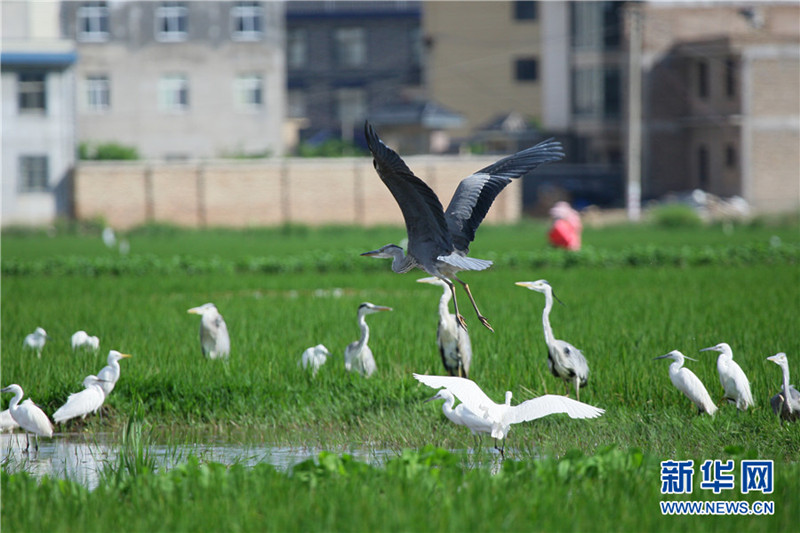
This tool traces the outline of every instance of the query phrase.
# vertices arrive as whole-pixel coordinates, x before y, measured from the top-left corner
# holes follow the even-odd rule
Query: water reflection
[[[23,453],[26,443],[24,433],[0,434],[0,447],[3,467],[9,472],[25,471],[37,477],[46,476],[70,479],[92,489],[97,487],[103,467],[116,459],[119,448],[110,434],[78,435],[65,435],[52,439],[41,439],[38,452],[33,451],[33,444],[29,454]],[[285,471],[305,460],[317,457],[323,448],[311,447],[293,447],[216,442],[190,444],[150,445],[147,450],[156,460],[159,469],[169,469],[184,462],[191,454],[202,461],[251,466],[261,463],[267,463]],[[338,454],[349,454],[359,461],[381,466],[387,459],[398,455],[396,450],[354,448],[342,448],[338,449],[324,448]]]

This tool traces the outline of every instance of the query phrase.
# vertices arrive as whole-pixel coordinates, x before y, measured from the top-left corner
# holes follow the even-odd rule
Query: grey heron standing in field
[[[230,340],[226,324],[222,316],[213,303],[207,303],[200,306],[189,309],[187,313],[201,315],[200,332],[201,347],[204,355],[211,359],[221,358],[226,359],[229,357],[230,347]]]
[[[771,361],[781,367],[783,380],[783,384],[781,392],[772,397],[770,401],[774,413],[780,417],[782,423],[785,421],[790,422],[800,420],[800,393],[795,387],[790,384],[790,379],[787,356],[784,352],[780,352],[766,359]]]
[[[723,342],[711,347],[702,349],[699,351],[715,351],[720,353],[717,360],[717,367],[720,381],[725,393],[725,399],[735,404],[739,410],[745,410],[754,404],[749,381],[742,369],[733,359],[732,351],[729,345]]]
[[[97,411],[102,406],[105,399],[105,394],[101,386],[102,382],[97,376],[89,375],[83,380],[84,390],[69,395],[67,402],[56,411],[53,415],[53,421],[58,424],[80,416],[83,420],[89,414]]]
[[[369,335],[369,328],[365,320],[366,315],[377,313],[383,311],[392,311],[392,307],[378,306],[368,302],[364,302],[358,307],[357,318],[359,327],[361,331],[361,335],[360,339],[349,344],[345,349],[344,358],[345,367],[347,371],[355,371],[367,377],[371,376],[376,369],[376,364],[371,350],[368,345]]]
[[[130,354],[125,354],[115,350],[110,350],[107,359],[107,364],[97,375],[99,385],[103,391],[106,398],[111,392],[112,392],[120,376],[121,371],[119,363],[119,360],[132,357]]]
[[[491,425],[490,434],[495,440],[502,440],[508,435],[511,425],[533,420],[554,414],[564,413],[573,418],[595,418],[603,414],[605,410],[559,395],[545,395],[527,400],[516,406],[511,406],[512,392],[507,390],[504,404],[497,404],[486,395],[474,381],[461,377],[421,375],[416,373],[412,375],[422,383],[434,389],[444,388],[461,401],[466,408],[483,419],[482,426],[476,426],[475,432],[483,432],[487,422]],[[497,448],[503,454],[503,449]]]
[[[0,393],[12,392],[14,396],[9,404],[9,412],[16,423],[26,431],[26,436],[27,442],[26,451],[28,451],[30,444],[30,438],[29,434],[33,433],[35,437],[35,450],[39,449],[38,440],[38,436],[52,437],[53,433],[53,427],[48,417],[39,407],[34,404],[32,400],[28,399],[20,405],[19,403],[24,394],[23,389],[18,384],[12,384],[0,390]]]
[[[565,381],[568,392],[570,384],[575,386],[576,398],[579,401],[579,389],[587,385],[588,381],[589,369],[587,361],[581,351],[569,343],[555,338],[550,324],[549,317],[553,304],[554,293],[550,284],[545,279],[531,282],[516,282],[516,285],[545,294],[545,305],[542,316],[544,335],[548,351],[548,367],[554,376]]]
[[[41,358],[41,354],[44,346],[49,337],[44,329],[40,327],[36,327],[33,333],[26,335],[23,346],[28,349],[35,350],[38,358]]]
[[[698,414],[705,412],[712,416],[718,410],[702,382],[691,370],[683,367],[684,363],[684,359],[696,360],[686,356],[676,349],[666,354],[653,359],[658,359],[669,358],[673,360],[669,368],[669,375],[673,385],[687,396],[698,408]]]
[[[480,313],[468,285],[457,276],[458,272],[468,270],[484,270],[493,265],[491,261],[467,257],[470,242],[474,241],[475,233],[498,194],[515,178],[519,178],[542,164],[564,158],[560,143],[551,139],[500,160],[478,171],[461,181],[454,194],[446,211],[431,188],[414,175],[397,153],[382,142],[370,124],[365,121],[365,133],[368,146],[373,156],[373,164],[380,178],[390,191],[401,209],[405,222],[408,241],[407,252],[393,243],[360,255],[393,259],[391,269],[397,273],[405,273],[416,267],[444,281],[451,290],[457,320],[466,329],[466,324],[459,310],[453,279],[461,283],[481,323],[493,331],[487,319]]]
[[[438,309],[439,315],[439,321],[437,331],[437,343],[442,362],[449,375],[468,378],[469,369],[471,364],[472,354],[471,342],[467,330],[459,326],[455,315],[450,313],[449,304],[451,297],[451,292],[447,284],[437,277],[427,277],[416,280],[420,282],[440,286],[443,290]]]

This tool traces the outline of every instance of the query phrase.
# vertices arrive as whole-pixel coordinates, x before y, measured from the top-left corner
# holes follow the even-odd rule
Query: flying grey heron
[[[553,414],[564,413],[573,418],[595,418],[603,414],[604,410],[563,396],[555,395],[545,395],[527,400],[516,406],[511,406],[512,392],[507,390],[504,404],[497,404],[486,395],[474,381],[465,378],[446,376],[421,375],[414,373],[414,378],[431,388],[438,389],[444,388],[461,401],[468,410],[482,418],[491,425],[490,435],[497,440],[502,440],[508,435],[511,425],[544,417]],[[476,432],[483,431],[479,425]],[[497,449],[504,455],[503,449]]]
[[[393,259],[391,269],[397,273],[405,273],[415,268],[419,268],[431,275],[443,280],[451,290],[456,315],[460,324],[466,328],[466,323],[459,311],[453,279],[462,284],[481,323],[493,331],[488,321],[479,311],[468,285],[456,273],[466,270],[484,270],[492,265],[491,261],[467,257],[470,242],[474,241],[475,233],[497,195],[515,178],[519,178],[542,164],[559,160],[564,156],[560,143],[551,139],[500,160],[478,171],[461,181],[454,194],[446,211],[431,188],[414,175],[397,153],[382,142],[370,124],[365,121],[365,133],[368,146],[373,156],[373,164],[380,178],[393,195],[403,214],[408,238],[407,253],[393,243],[360,255]]]
[[[658,359],[669,358],[673,360],[669,368],[669,375],[673,385],[687,396],[697,407],[700,415],[705,412],[712,416],[718,410],[702,382],[691,370],[683,367],[684,363],[684,359],[696,360],[688,357],[677,350],[673,350],[667,354],[653,358]]]
[[[38,450],[38,436],[52,437],[53,433],[53,427],[48,417],[39,407],[34,404],[32,400],[28,399],[20,405],[19,403],[24,394],[23,389],[18,384],[12,384],[0,390],[0,393],[12,392],[14,396],[9,404],[9,412],[16,423],[26,431],[27,444],[26,451],[30,448],[30,433],[35,434],[35,449]]]
[[[755,404],[752,395],[749,381],[742,369],[733,359],[733,355],[730,346],[726,343],[720,343],[714,346],[702,349],[699,351],[715,351],[720,353],[717,360],[717,368],[721,384],[725,393],[725,399],[736,404],[737,408],[741,410],[745,410]]]
[[[780,417],[782,423],[785,421],[790,422],[800,420],[800,393],[795,387],[790,384],[790,379],[787,356],[784,352],[780,352],[766,359],[771,361],[781,367],[783,379],[783,384],[781,392],[772,397],[770,401],[774,413]]]
[[[378,306],[368,302],[363,302],[359,307],[357,313],[358,324],[361,331],[361,335],[360,339],[349,344],[345,349],[345,367],[347,371],[355,371],[367,377],[371,376],[376,369],[376,364],[371,350],[368,345],[369,335],[369,328],[366,322],[365,315],[372,314],[383,311],[392,311],[391,307]]]
[[[124,354],[114,350],[110,350],[107,359],[107,364],[97,375],[100,387],[101,387],[106,397],[112,392],[120,376],[121,369],[119,363],[120,359],[133,357],[129,354]]]
[[[553,304],[554,293],[550,284],[545,280],[539,280],[532,282],[516,282],[516,285],[545,294],[545,305],[542,316],[543,327],[545,340],[548,350],[548,367],[554,376],[565,381],[568,392],[570,384],[574,385],[577,399],[579,400],[579,389],[587,385],[588,381],[589,369],[587,361],[581,351],[569,343],[555,338],[550,324],[549,317]]]
[[[101,386],[102,382],[97,376],[89,375],[83,380],[84,390],[69,395],[67,402],[56,411],[53,415],[53,421],[58,424],[79,416],[83,419],[89,414],[97,411],[102,406],[105,399],[105,394]]]
[[[425,277],[417,280],[418,282],[432,284],[442,287],[443,291],[438,307],[439,317],[437,332],[437,343],[442,362],[449,375],[468,378],[472,355],[471,341],[467,330],[459,326],[455,315],[450,313],[449,304],[452,296],[448,284],[436,277]]]
[[[37,357],[41,358],[41,354],[47,340],[50,338],[42,327],[36,327],[33,333],[26,335],[23,346],[28,349],[35,350],[37,354]]]
[[[226,324],[222,316],[213,303],[207,303],[200,306],[189,309],[187,313],[201,315],[200,332],[200,338],[202,350],[204,355],[211,359],[215,359],[219,358],[226,359],[229,357],[230,347],[230,340]]]

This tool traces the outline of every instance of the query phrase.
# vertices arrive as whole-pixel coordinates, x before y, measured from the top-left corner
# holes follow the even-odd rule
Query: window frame
[[[167,113],[183,113],[189,110],[190,106],[190,85],[188,75],[181,73],[168,73],[161,76],[158,81],[158,108],[160,112]],[[176,94],[178,98],[174,98]]]
[[[18,192],[25,194],[32,193],[46,193],[50,191],[50,177],[49,158],[47,154],[23,154],[18,157]],[[38,181],[33,173],[28,172],[32,163],[39,163],[42,167],[34,170],[40,171]],[[29,179],[32,175],[35,179]],[[37,185],[36,181],[40,182]]]
[[[257,1],[238,1],[233,4],[230,11],[231,19],[231,38],[235,41],[258,41],[262,39],[264,34],[264,8],[262,3]],[[243,26],[251,25],[249,28],[239,30],[239,24],[241,20]]]
[[[343,68],[361,68],[367,65],[368,60],[367,41],[367,30],[362,26],[342,26],[335,29],[333,33],[336,65]]]
[[[87,74],[85,78],[85,98],[86,110],[93,113],[102,113],[111,109],[111,85],[109,76],[106,74]],[[101,100],[99,106],[95,100]]]
[[[17,107],[19,114],[46,114],[48,109],[47,102],[47,72],[35,70],[17,72]],[[41,77],[41,79],[34,80],[22,78],[35,75]],[[31,100],[36,100],[40,105],[35,102],[32,105]]]
[[[243,112],[247,113],[258,112],[264,109],[265,105],[265,90],[264,77],[261,73],[255,72],[238,74],[233,80],[234,100],[234,106],[238,112]],[[256,101],[250,98],[253,94],[257,96]]]
[[[186,2],[178,1],[164,1],[159,4],[155,12],[155,37],[157,41],[166,43],[175,42],[183,42],[188,40],[189,26],[189,10]],[[177,29],[171,28],[163,29],[164,25],[166,22],[166,26],[177,25]],[[184,29],[180,28],[182,21]]]
[[[524,57],[516,57],[514,60],[514,81],[518,83],[535,83],[539,81],[539,61],[538,57],[530,56]],[[529,75],[532,70],[533,76]]]
[[[108,3],[104,1],[98,1],[94,2],[85,2],[81,4],[76,13],[76,37],[79,42],[104,42],[109,40],[110,36],[110,14]],[[88,31],[84,30],[84,21],[89,26],[94,26],[98,29],[90,28]]]

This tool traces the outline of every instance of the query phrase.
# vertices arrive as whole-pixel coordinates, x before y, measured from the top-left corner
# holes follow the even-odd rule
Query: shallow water
[[[34,451],[32,442],[29,454],[24,453],[27,438],[21,433],[8,434],[3,432],[0,436],[1,459],[4,469],[9,472],[25,471],[37,477],[47,476],[73,480],[91,489],[97,488],[100,478],[100,473],[106,464],[115,460],[120,447],[111,434],[61,434],[52,439],[40,438],[38,451]],[[264,444],[255,445],[227,442],[218,439],[214,442],[189,444],[149,445],[148,452],[155,457],[159,469],[169,469],[184,463],[191,454],[204,462],[216,462],[224,464],[241,464],[249,466],[265,462],[285,471],[303,461],[317,457],[323,448],[275,446]],[[387,459],[398,455],[397,450],[342,447],[337,449],[325,448],[338,454],[349,454],[359,461],[375,465],[383,464]]]

